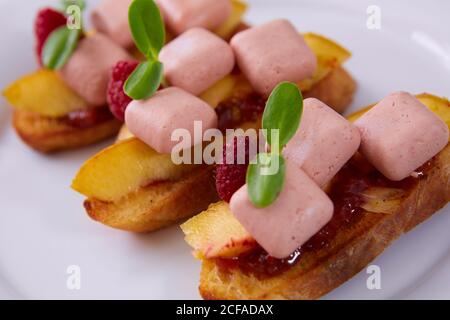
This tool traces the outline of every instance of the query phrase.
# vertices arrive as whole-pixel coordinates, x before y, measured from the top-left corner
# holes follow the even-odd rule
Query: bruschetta
[[[360,150],[342,168],[324,189],[334,205],[334,214],[329,222],[287,257],[275,258],[268,253],[236,218],[241,216],[231,211],[229,203],[221,202],[211,205],[209,209],[182,225],[187,241],[194,249],[195,256],[203,262],[200,280],[200,293],[206,299],[317,299],[341,285],[364,268],[398,238],[432,216],[450,201],[450,150],[448,144],[448,128],[450,124],[450,101],[428,94],[420,94],[414,99],[409,95],[400,92],[387,98],[375,106],[365,108],[349,117],[349,121],[356,124],[362,134],[362,144]],[[408,153],[423,147],[419,153],[406,158],[399,156],[399,148],[389,148],[385,158],[383,148],[374,153],[368,149],[378,146],[371,140],[391,130],[395,130],[400,138],[410,140],[401,142],[408,146],[402,150]],[[405,136],[397,130],[404,125],[418,132]],[[277,248],[262,241],[265,247],[277,254]],[[427,144],[416,143],[415,133],[423,140],[429,140]],[[411,108],[408,112],[401,108],[411,100]],[[377,122],[382,120],[383,131],[374,132],[381,128]],[[387,161],[395,161],[386,167],[381,167]],[[391,115],[380,117],[381,113],[388,111]],[[270,229],[275,234],[276,226],[272,224]],[[390,140],[386,140],[382,148],[389,145]],[[408,168],[412,159],[418,161]],[[437,151],[440,153],[426,160]],[[438,117],[433,117],[430,110]],[[415,167],[425,161],[420,167]]]
[[[96,155],[85,163],[75,178],[72,185],[74,189],[87,197],[84,205],[87,212],[94,220],[111,227],[132,232],[150,232],[171,225],[197,214],[219,199],[215,189],[214,166],[193,165],[189,166],[173,166],[170,155],[160,154],[139,139],[132,136],[125,126],[121,132],[119,142]],[[302,36],[317,58],[317,68],[314,75],[299,83],[299,87],[303,90],[305,97],[315,97],[325,102],[340,112],[344,111],[350,104],[356,89],[356,83],[343,67],[343,63],[351,57],[350,52],[331,40],[315,33],[307,33]],[[260,119],[266,100],[256,93],[252,86],[239,70],[235,71],[198,96],[215,109],[218,116],[220,129],[260,127]]]

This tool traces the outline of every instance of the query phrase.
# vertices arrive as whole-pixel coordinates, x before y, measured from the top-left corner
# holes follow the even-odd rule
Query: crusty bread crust
[[[177,222],[190,217],[205,209],[211,203],[218,201],[218,197],[215,186],[214,172],[214,167],[209,167],[205,166],[189,174],[181,180],[173,182],[165,182],[139,189],[137,192],[128,195],[115,202],[108,203],[93,199],[85,201],[85,207],[90,217],[95,220],[117,229],[139,233],[152,231],[169,226]]]
[[[15,111],[13,115],[13,125],[17,133],[25,143],[34,149],[41,152],[47,153],[78,148],[92,144],[113,136],[120,130],[121,123],[114,119],[109,120],[88,128],[82,129],[75,128],[68,125],[63,121],[56,118],[44,117],[37,114],[23,111]]]
[[[326,77],[308,91],[304,93],[304,98],[309,98],[313,97],[320,100],[341,114],[349,107],[353,100],[354,94],[357,88],[356,83],[346,70],[342,67],[338,67]]]
[[[211,204],[218,200],[213,173],[214,168],[202,169],[180,181],[164,183],[140,189],[112,203],[107,203],[93,199],[85,200],[85,207],[90,217],[97,221],[114,228],[135,232],[151,232],[184,220],[204,210]],[[339,67],[319,83],[316,98],[325,101],[330,105],[341,110],[348,106],[352,99],[356,88],[355,82],[345,70]]]
[[[450,201],[450,144],[432,161],[432,167],[427,171],[426,176],[422,178],[396,203],[391,213],[387,214],[364,211],[360,220],[354,225],[341,229],[328,248],[305,252],[299,263],[289,270],[277,276],[262,281],[251,275],[247,275],[238,269],[223,270],[212,260],[203,261],[200,284],[201,295],[206,299],[317,299],[344,283],[359,272],[385,250],[392,242],[430,217]]]

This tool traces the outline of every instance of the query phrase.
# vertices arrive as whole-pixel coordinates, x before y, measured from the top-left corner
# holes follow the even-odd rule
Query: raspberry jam
[[[415,178],[408,178],[400,182],[393,182],[387,179],[370,165],[363,157],[357,154],[353,159],[349,161],[333,180],[327,192],[334,204],[335,208],[334,215],[331,221],[319,232],[300,248],[295,251],[291,256],[286,259],[278,259],[270,257],[260,246],[235,258],[229,259],[215,259],[216,264],[222,272],[227,272],[238,267],[244,274],[249,274],[253,275],[259,279],[267,279],[281,274],[287,271],[301,261],[302,257],[305,253],[330,247],[339,230],[352,227],[362,216],[363,209],[361,207],[364,203],[363,192],[370,187],[382,187],[406,190],[413,187],[419,180]],[[424,178],[431,163],[428,163],[419,170],[419,177]]]
[[[101,107],[99,108],[92,108],[73,111],[66,116],[61,119],[69,126],[79,129],[86,129],[107,121],[113,119],[113,116],[107,107]]]
[[[244,97],[236,97],[219,104],[216,110],[219,120],[218,127],[223,133],[227,129],[233,129],[246,122],[252,121],[256,121],[263,112],[265,107],[266,100],[261,96],[254,92]]]

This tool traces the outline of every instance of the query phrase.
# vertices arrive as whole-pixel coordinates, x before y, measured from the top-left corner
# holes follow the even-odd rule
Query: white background
[[[84,160],[109,143],[105,143],[82,150],[48,157],[33,152],[19,141],[10,126],[10,112],[2,99],[0,109],[0,298],[79,299],[84,298],[199,299],[197,290],[200,266],[192,257],[179,229],[175,227],[149,235],[134,235],[108,229],[89,220],[82,207],[83,198],[69,189],[71,180]],[[352,110],[376,101],[393,91],[406,90],[415,93],[428,92],[443,96],[450,95],[450,1],[376,1],[252,0],[247,21],[258,23],[281,17],[288,18],[296,24],[301,31],[316,31],[338,41],[353,51],[354,56],[347,66],[359,83],[359,88]],[[370,291],[366,288],[367,275],[363,272],[327,297],[331,299],[426,298],[450,298],[450,211],[448,207],[432,219],[398,241],[374,262],[382,269],[382,290]],[[33,19],[38,8],[56,1],[0,0],[0,22],[2,26],[0,37],[0,87],[4,88],[12,80],[35,69],[32,29]],[[382,9],[382,29],[378,31],[366,29],[366,8],[374,3]],[[66,268],[70,265],[81,266],[82,283],[81,291],[71,291],[66,288]],[[97,1],[89,1],[90,8]]]

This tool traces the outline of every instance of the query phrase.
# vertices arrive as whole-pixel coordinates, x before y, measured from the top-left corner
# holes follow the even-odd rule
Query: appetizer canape
[[[51,152],[76,148],[91,144],[112,136],[118,132],[121,125],[112,115],[117,115],[114,97],[110,99],[106,90],[110,77],[111,69],[117,73],[123,72],[121,66],[115,66],[120,61],[126,61],[133,65],[133,58],[142,58],[134,47],[130,30],[128,26],[128,10],[131,0],[105,0],[90,14],[96,31],[86,34],[80,30],[70,29],[68,23],[81,17],[67,16],[64,7],[60,9],[44,8],[37,15],[35,23],[36,49],[39,70],[22,77],[7,87],[4,91],[5,98],[14,109],[13,125],[21,139],[33,148],[42,152]],[[242,25],[242,17],[246,10],[246,4],[238,0],[205,1],[182,1],[160,0],[157,4],[162,8],[169,27],[169,41],[175,35],[197,26],[210,29],[220,37],[228,40]],[[113,101],[110,114],[107,104]],[[73,2],[84,7],[83,1]],[[48,65],[44,59],[44,55],[49,58]],[[63,0],[62,3],[71,4]]]
[[[42,152],[49,152],[80,147],[96,142],[116,134],[120,127],[120,122],[115,119],[109,111],[106,102],[106,91],[112,66],[119,60],[131,59],[130,55],[107,37],[98,33],[86,34],[82,31],[82,24],[76,27],[69,24],[74,19],[68,19],[64,12],[49,8],[45,8],[38,12],[35,24],[36,52],[39,70],[21,78],[6,88],[3,95],[14,109],[13,124],[17,132],[25,143]]]
[[[193,28],[183,33],[162,48],[152,49],[147,63],[137,68],[154,68],[156,72],[149,71],[147,79],[159,78],[158,70],[165,76],[163,89],[153,95],[147,89],[145,98],[130,99],[118,107],[127,126],[121,132],[119,142],[96,155],[84,164],[74,179],[72,187],[88,198],[84,205],[90,217],[110,227],[133,232],[150,232],[190,217],[204,210],[219,199],[215,187],[214,164],[185,164],[177,165],[172,161],[171,150],[175,143],[171,139],[170,132],[180,128],[192,133],[194,121],[203,121],[203,131],[209,128],[217,128],[224,132],[228,129],[241,128],[258,128],[267,97],[272,89],[281,81],[294,81],[307,97],[314,96],[341,112],[350,104],[356,87],[355,82],[341,66],[350,57],[350,53],[339,45],[324,37],[312,33],[300,34],[287,20],[275,20],[260,26],[244,28],[233,36],[229,44],[205,28]],[[134,0],[130,9],[130,26],[137,47],[144,53],[146,44],[156,42],[158,36],[139,42],[139,23],[133,24],[131,14],[140,1]],[[135,70],[125,83],[132,95],[133,85],[143,79],[136,80],[136,76],[146,73]],[[184,147],[187,152],[201,145],[196,140]]]
[[[285,182],[274,202],[261,206],[258,196],[268,185],[255,185],[246,169],[240,171],[243,176],[239,178],[228,164],[217,167],[221,174],[234,173],[233,179],[241,184],[218,184],[219,193],[227,195],[224,201],[211,205],[209,209],[182,225],[188,243],[193,247],[195,256],[202,261],[200,292],[205,299],[316,299],[336,288],[359,272],[386,249],[392,242],[430,217],[450,201],[450,150],[449,146],[450,104],[448,100],[427,94],[422,94],[415,97],[404,92],[390,94],[378,104],[364,109],[345,120],[324,103],[315,99],[306,99],[299,129],[282,151],[286,164]]]

